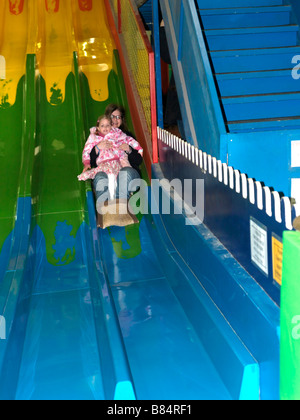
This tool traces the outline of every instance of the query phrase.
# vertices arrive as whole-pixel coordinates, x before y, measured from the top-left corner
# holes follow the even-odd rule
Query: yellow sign
[[[283,245],[281,240],[274,236],[272,236],[272,250],[273,270],[273,277],[276,282],[281,286],[282,284],[282,271],[283,251]]]

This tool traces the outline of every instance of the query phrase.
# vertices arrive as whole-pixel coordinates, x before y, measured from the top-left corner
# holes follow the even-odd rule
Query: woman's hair
[[[122,123],[120,127],[120,129],[123,131],[128,131],[125,116],[125,110],[123,106],[118,105],[114,104],[109,104],[111,105],[108,105],[105,111],[105,115],[111,120],[112,119],[112,115],[117,109],[120,113],[122,118]]]

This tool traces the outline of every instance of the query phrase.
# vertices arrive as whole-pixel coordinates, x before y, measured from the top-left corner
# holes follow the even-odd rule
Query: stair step
[[[242,121],[262,119],[275,119],[296,117],[300,117],[300,92],[295,93],[252,96],[242,96],[238,97],[222,98],[222,102],[226,116],[227,122],[238,121]]]
[[[241,4],[245,7],[251,6],[255,7],[260,6],[269,6],[282,5],[284,1],[280,0],[226,0],[226,6],[229,8],[234,8],[239,7],[242,5]],[[198,6],[200,9],[223,8],[224,8],[224,0],[197,0],[198,2]]]
[[[233,48],[240,49],[259,48],[280,47],[296,45],[297,41],[297,34],[299,30],[299,25],[287,25],[285,26],[279,26],[251,28],[220,29],[213,29],[205,31],[206,36],[210,51],[211,50],[229,50]]]
[[[238,72],[249,71],[274,70],[285,69],[289,69],[293,67],[292,61],[293,57],[300,54],[300,46],[288,46],[288,47],[260,49],[229,50],[217,51],[211,51],[210,54],[215,73],[225,73],[234,71]]]
[[[227,125],[229,132],[234,133],[238,133],[260,131],[290,130],[299,129],[300,127],[300,117],[289,118],[289,119],[280,118],[274,119],[273,118],[267,119],[262,119],[243,121],[230,121]]]
[[[265,71],[256,72],[236,73],[216,74],[216,78],[218,83],[220,93],[222,97],[268,94],[283,93],[288,93],[300,91],[300,80],[295,80],[292,76],[292,70],[288,69],[289,70]]]
[[[199,10],[205,30],[210,29],[240,28],[244,27],[277,26],[287,25],[291,23],[291,6],[285,5],[286,6],[254,7],[245,7],[234,9],[209,9]]]

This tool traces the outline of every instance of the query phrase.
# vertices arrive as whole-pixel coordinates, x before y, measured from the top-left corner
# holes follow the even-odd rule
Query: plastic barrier
[[[283,272],[281,302],[281,346],[280,367],[281,379],[280,383],[281,399],[286,400],[300,400],[300,304],[300,289],[299,285],[300,271],[299,263],[300,251],[300,232],[287,232],[284,234],[283,247],[284,251],[283,262]]]

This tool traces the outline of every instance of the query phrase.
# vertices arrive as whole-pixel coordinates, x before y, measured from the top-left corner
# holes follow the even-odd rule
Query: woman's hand
[[[89,166],[84,166],[83,173],[84,173],[91,169],[92,168],[88,165]]]
[[[132,152],[131,151],[131,149],[129,145],[125,143],[123,143],[119,148],[119,149],[128,153]]]

